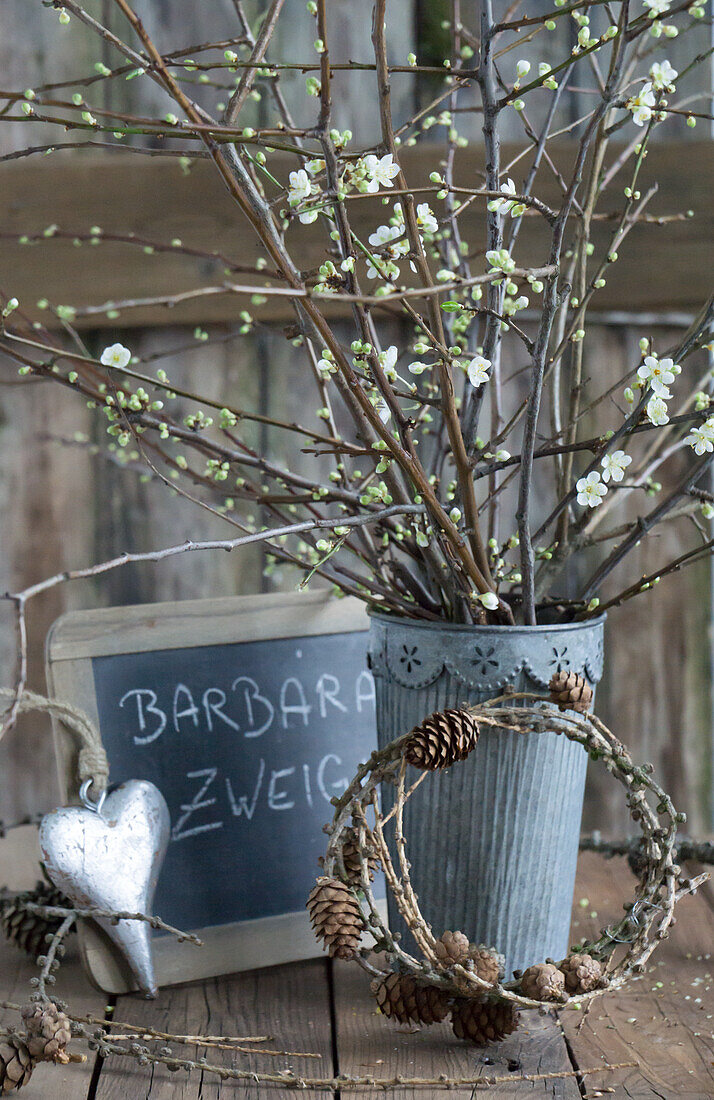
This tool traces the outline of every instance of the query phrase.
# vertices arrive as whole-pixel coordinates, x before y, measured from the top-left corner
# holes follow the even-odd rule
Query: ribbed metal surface
[[[587,759],[583,748],[552,732],[525,735],[491,730],[482,732],[476,751],[463,763],[428,778],[411,797],[404,816],[412,878],[423,914],[438,935],[446,928],[463,930],[473,942],[494,946],[506,956],[507,973],[548,957],[559,958],[567,953]],[[468,702],[479,702],[495,695],[494,690],[479,692],[445,669],[431,684],[414,689],[395,682],[384,666],[376,667],[378,736],[382,746],[422,720],[428,713]],[[544,647],[559,648],[558,627],[536,637],[520,631],[525,653]],[[521,670],[511,681],[516,690],[542,690],[527,672]],[[591,633],[593,650],[602,644],[602,622],[581,627]],[[408,936],[395,905],[390,898],[390,925]],[[498,648],[500,627],[489,632],[489,641]],[[427,641],[438,646],[438,631],[431,631]],[[424,646],[423,630],[414,636]],[[384,790],[385,802],[391,798],[390,788]],[[480,627],[479,642],[483,647],[484,633]]]

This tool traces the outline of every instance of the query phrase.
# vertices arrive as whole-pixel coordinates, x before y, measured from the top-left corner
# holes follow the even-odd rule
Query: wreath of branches
[[[377,751],[360,768],[342,797],[334,800],[336,808],[324,862],[324,877],[340,880],[351,888],[374,942],[359,947],[353,958],[370,974],[380,978],[386,975],[369,958],[376,951],[382,952],[393,968],[454,998],[487,999],[511,1004],[515,1008],[544,1009],[544,1003],[523,994],[519,977],[492,985],[464,965],[444,962],[436,955],[436,935],[422,914],[410,876],[404,825],[404,805],[430,772],[424,770],[415,781],[408,783],[407,754],[418,727]],[[462,710],[482,725],[529,735],[550,730],[581,745],[593,760],[600,761],[625,789],[628,810],[640,829],[641,871],[633,900],[624,903],[625,916],[602,929],[598,940],[577,944],[573,953],[587,953],[602,965],[602,978],[595,989],[557,999],[557,1007],[582,1007],[594,998],[623,986],[632,975],[642,973],[657,944],[668,936],[676,903],[687,894],[694,894],[709,874],[684,879],[676,858],[677,827],[686,817],[676,811],[671,799],[654,778],[652,764],[636,765],[627,749],[595,715],[560,711],[541,696],[530,693],[511,693]],[[372,882],[375,859],[381,864],[389,891],[422,956],[411,955],[386,925],[373,894]],[[393,806],[383,813],[379,787],[385,783],[396,788]],[[387,826],[393,830],[390,844],[387,839]]]

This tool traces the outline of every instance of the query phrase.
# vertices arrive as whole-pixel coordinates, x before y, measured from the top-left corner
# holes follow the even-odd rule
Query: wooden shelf
[[[0,216],[0,233],[39,233],[53,224],[66,231],[87,233],[94,226],[170,244],[178,236],[185,245],[220,251],[237,261],[251,263],[258,255],[253,232],[237,210],[210,164],[197,160],[187,173],[175,160],[135,156],[58,154],[49,159],[8,162],[2,167],[3,207]],[[656,181],[660,187],[648,209],[656,215],[691,210],[694,216],[681,223],[636,226],[620,250],[621,258],[611,268],[606,287],[596,295],[595,309],[672,310],[696,308],[709,288],[714,217],[710,198],[714,184],[714,142],[685,141],[652,146],[640,177],[643,192]],[[169,252],[146,255],[137,244],[76,245],[56,238],[26,246],[4,239],[0,255],[0,287],[17,298],[33,317],[48,318],[34,307],[43,296],[55,304],[99,305],[110,300],[156,298],[222,284],[225,279],[222,263]],[[181,323],[235,322],[247,299],[224,293],[194,297],[172,307],[151,304],[123,310],[119,319],[108,320],[104,315],[80,318],[78,324],[84,328],[152,326]],[[547,237],[541,217],[527,217],[515,251],[520,264],[545,262]],[[325,259],[324,240],[311,227],[295,226],[289,230],[289,241],[304,270],[314,268]],[[426,146],[403,151],[403,164],[411,186],[425,186],[436,159]],[[359,198],[351,205],[356,232],[366,237],[388,213],[379,200]],[[459,152],[455,181],[467,187],[479,186],[483,164],[477,150]],[[474,202],[462,219],[467,239],[482,240],[483,202]],[[557,204],[560,190],[551,169],[541,168],[535,192],[548,203]],[[551,158],[566,175],[576,147],[568,142],[550,146]],[[279,321],[293,317],[288,301],[277,301],[252,312]],[[598,222],[595,233],[596,256],[605,250],[613,229],[613,222]],[[271,157],[271,170],[282,180],[293,165],[283,154]],[[612,210],[627,182],[623,173],[608,199]],[[507,165],[516,148],[504,147],[503,163]],[[608,162],[615,160],[619,149],[611,147]],[[253,276],[233,279],[254,284]],[[510,173],[519,181],[519,164]]]

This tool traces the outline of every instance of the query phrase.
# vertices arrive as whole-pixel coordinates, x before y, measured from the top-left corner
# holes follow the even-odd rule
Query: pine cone
[[[316,937],[325,941],[330,956],[345,959],[353,958],[357,950],[364,925],[364,920],[357,900],[348,886],[338,880],[320,876],[308,899],[307,906]]]
[[[603,975],[601,963],[588,954],[574,954],[563,960],[558,966],[564,976],[565,986],[569,994],[580,994],[587,993],[595,989],[602,983]]]
[[[415,767],[424,770],[435,770],[447,767],[458,761],[464,760],[476,745],[479,734],[479,728],[475,718],[465,709],[457,710],[449,709],[442,712],[436,712],[425,718],[421,724],[413,728],[405,747],[404,754],[408,762]]]
[[[561,670],[553,675],[549,683],[550,701],[558,706],[561,711],[570,709],[580,713],[586,713],[591,706],[593,695],[593,690],[583,676],[573,671]]]
[[[465,965],[469,956],[469,939],[460,931],[453,932],[446,930],[435,943],[435,953],[441,964],[447,968],[457,964]]]
[[[72,907],[71,901],[60,891],[50,884],[39,881],[36,888],[3,900],[0,906],[0,925],[6,937],[19,948],[35,958],[44,952],[47,936],[56,932],[62,922],[62,917],[44,917],[27,908],[27,903],[47,906]]]
[[[35,1003],[23,1009],[22,1016],[25,1025],[27,1046],[33,1061],[49,1061],[67,1064],[69,1059],[65,1049],[71,1038],[70,1019],[52,1003],[43,1004]]]
[[[565,978],[560,969],[551,963],[541,963],[530,966],[523,974],[520,980],[521,991],[525,996],[537,1001],[558,1001],[564,999],[565,993]]]
[[[19,1036],[11,1035],[0,1037],[0,1092],[4,1094],[23,1087],[30,1079],[35,1063],[26,1044]]]
[[[640,840],[637,847],[632,848],[628,851],[627,860],[630,870],[636,878],[642,879],[648,868],[649,862],[645,851],[644,840]]]
[[[476,946],[472,945],[469,950],[469,959],[473,965],[473,969],[477,976],[493,985],[497,984],[505,973],[505,957],[494,950],[483,945]]]
[[[511,1003],[483,1000],[465,1000],[457,1002],[452,1011],[452,1027],[457,1038],[468,1040],[477,1045],[484,1045],[490,1042],[498,1042],[517,1029],[519,1015]]]
[[[427,1025],[443,1021],[448,1013],[448,999],[440,990],[433,986],[418,984],[412,976],[395,972],[391,972],[373,981],[371,988],[381,1012],[387,1017],[401,1023],[419,1023]]]
[[[359,888],[361,884],[361,869],[359,836],[356,830],[351,828],[346,830],[342,845],[342,856],[348,885]],[[365,852],[368,871],[369,882],[373,880],[375,871],[379,863],[378,858],[372,850]]]

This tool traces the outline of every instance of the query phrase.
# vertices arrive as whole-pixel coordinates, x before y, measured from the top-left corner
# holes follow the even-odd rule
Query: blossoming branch
[[[139,297],[96,307],[40,300],[50,322],[27,321],[26,303],[5,299],[0,345],[22,377],[70,388],[105,421],[108,453],[130,471],[141,469],[225,522],[228,543],[263,539],[272,567],[280,562],[402,616],[469,622],[535,622],[543,611],[582,618],[607,605],[645,590],[676,565],[665,560],[657,575],[617,589],[616,578],[629,551],[663,523],[693,522],[696,544],[677,568],[712,548],[701,524],[714,510],[700,482],[714,455],[710,365],[713,309],[711,298],[675,347],[661,348],[643,331],[637,358],[617,392],[599,387],[597,365],[588,361],[590,315],[623,247],[642,248],[630,231],[667,222],[648,213],[657,182],[648,176],[647,153],[660,130],[711,116],[679,87],[711,54],[696,47],[704,11],[698,1],[553,2],[552,9],[534,17],[520,4],[482,0],[478,22],[454,0],[441,65],[392,56],[388,0],[374,2],[370,59],[333,62],[334,17],[326,0],[310,0],[301,18],[313,23],[313,55],[289,61],[271,51],[284,0],[271,0],[256,31],[238,0],[221,43],[159,43],[126,0],[112,0],[123,21],[117,30],[75,0],[53,0],[36,17],[57,20],[58,35],[88,27],[103,52],[93,71],[44,86],[4,91],[3,125],[37,126],[43,144],[17,148],[14,158],[81,143],[179,159],[186,172],[197,158],[209,161],[234,204],[235,219],[259,244],[258,260],[220,254],[225,280],[194,293],[228,293],[235,302],[235,337],[251,339],[267,322],[255,319],[256,306],[288,301],[295,317],[286,332],[313,396],[300,425],[180,388],[172,378],[171,362],[157,368],[117,340],[95,358],[88,354],[75,325],[101,311],[116,322],[144,301]],[[369,73],[377,137],[364,148],[333,120],[339,106],[335,80]],[[169,108],[162,115],[132,114],[97,105],[97,88],[127,79],[154,86]],[[308,475],[248,445],[244,430],[252,423],[267,423],[315,457],[320,473]],[[95,226],[73,237],[79,246],[119,239],[138,253],[217,256],[183,244],[107,234]],[[394,115],[393,82],[419,80],[431,99],[407,118]],[[566,600],[562,588],[569,561],[597,546],[600,562]],[[520,231],[525,221],[538,223],[541,243],[535,264],[522,253]],[[306,270],[301,261],[306,232],[321,243],[321,263]],[[564,136],[572,142],[567,174],[557,167],[550,152]],[[483,171],[464,179],[465,149],[481,149]],[[506,159],[502,136],[521,131],[522,151]],[[423,170],[407,175],[405,150],[421,148]],[[44,247],[71,233],[53,224],[40,236]],[[516,375],[505,373],[504,348],[522,364]],[[608,247],[596,248],[594,228],[608,225]],[[558,201],[546,200],[543,180],[555,177]],[[199,325],[194,338],[210,347],[210,334]],[[678,38],[677,68],[667,54]],[[615,505],[619,522],[606,524]],[[179,399],[192,409],[177,415]]]

